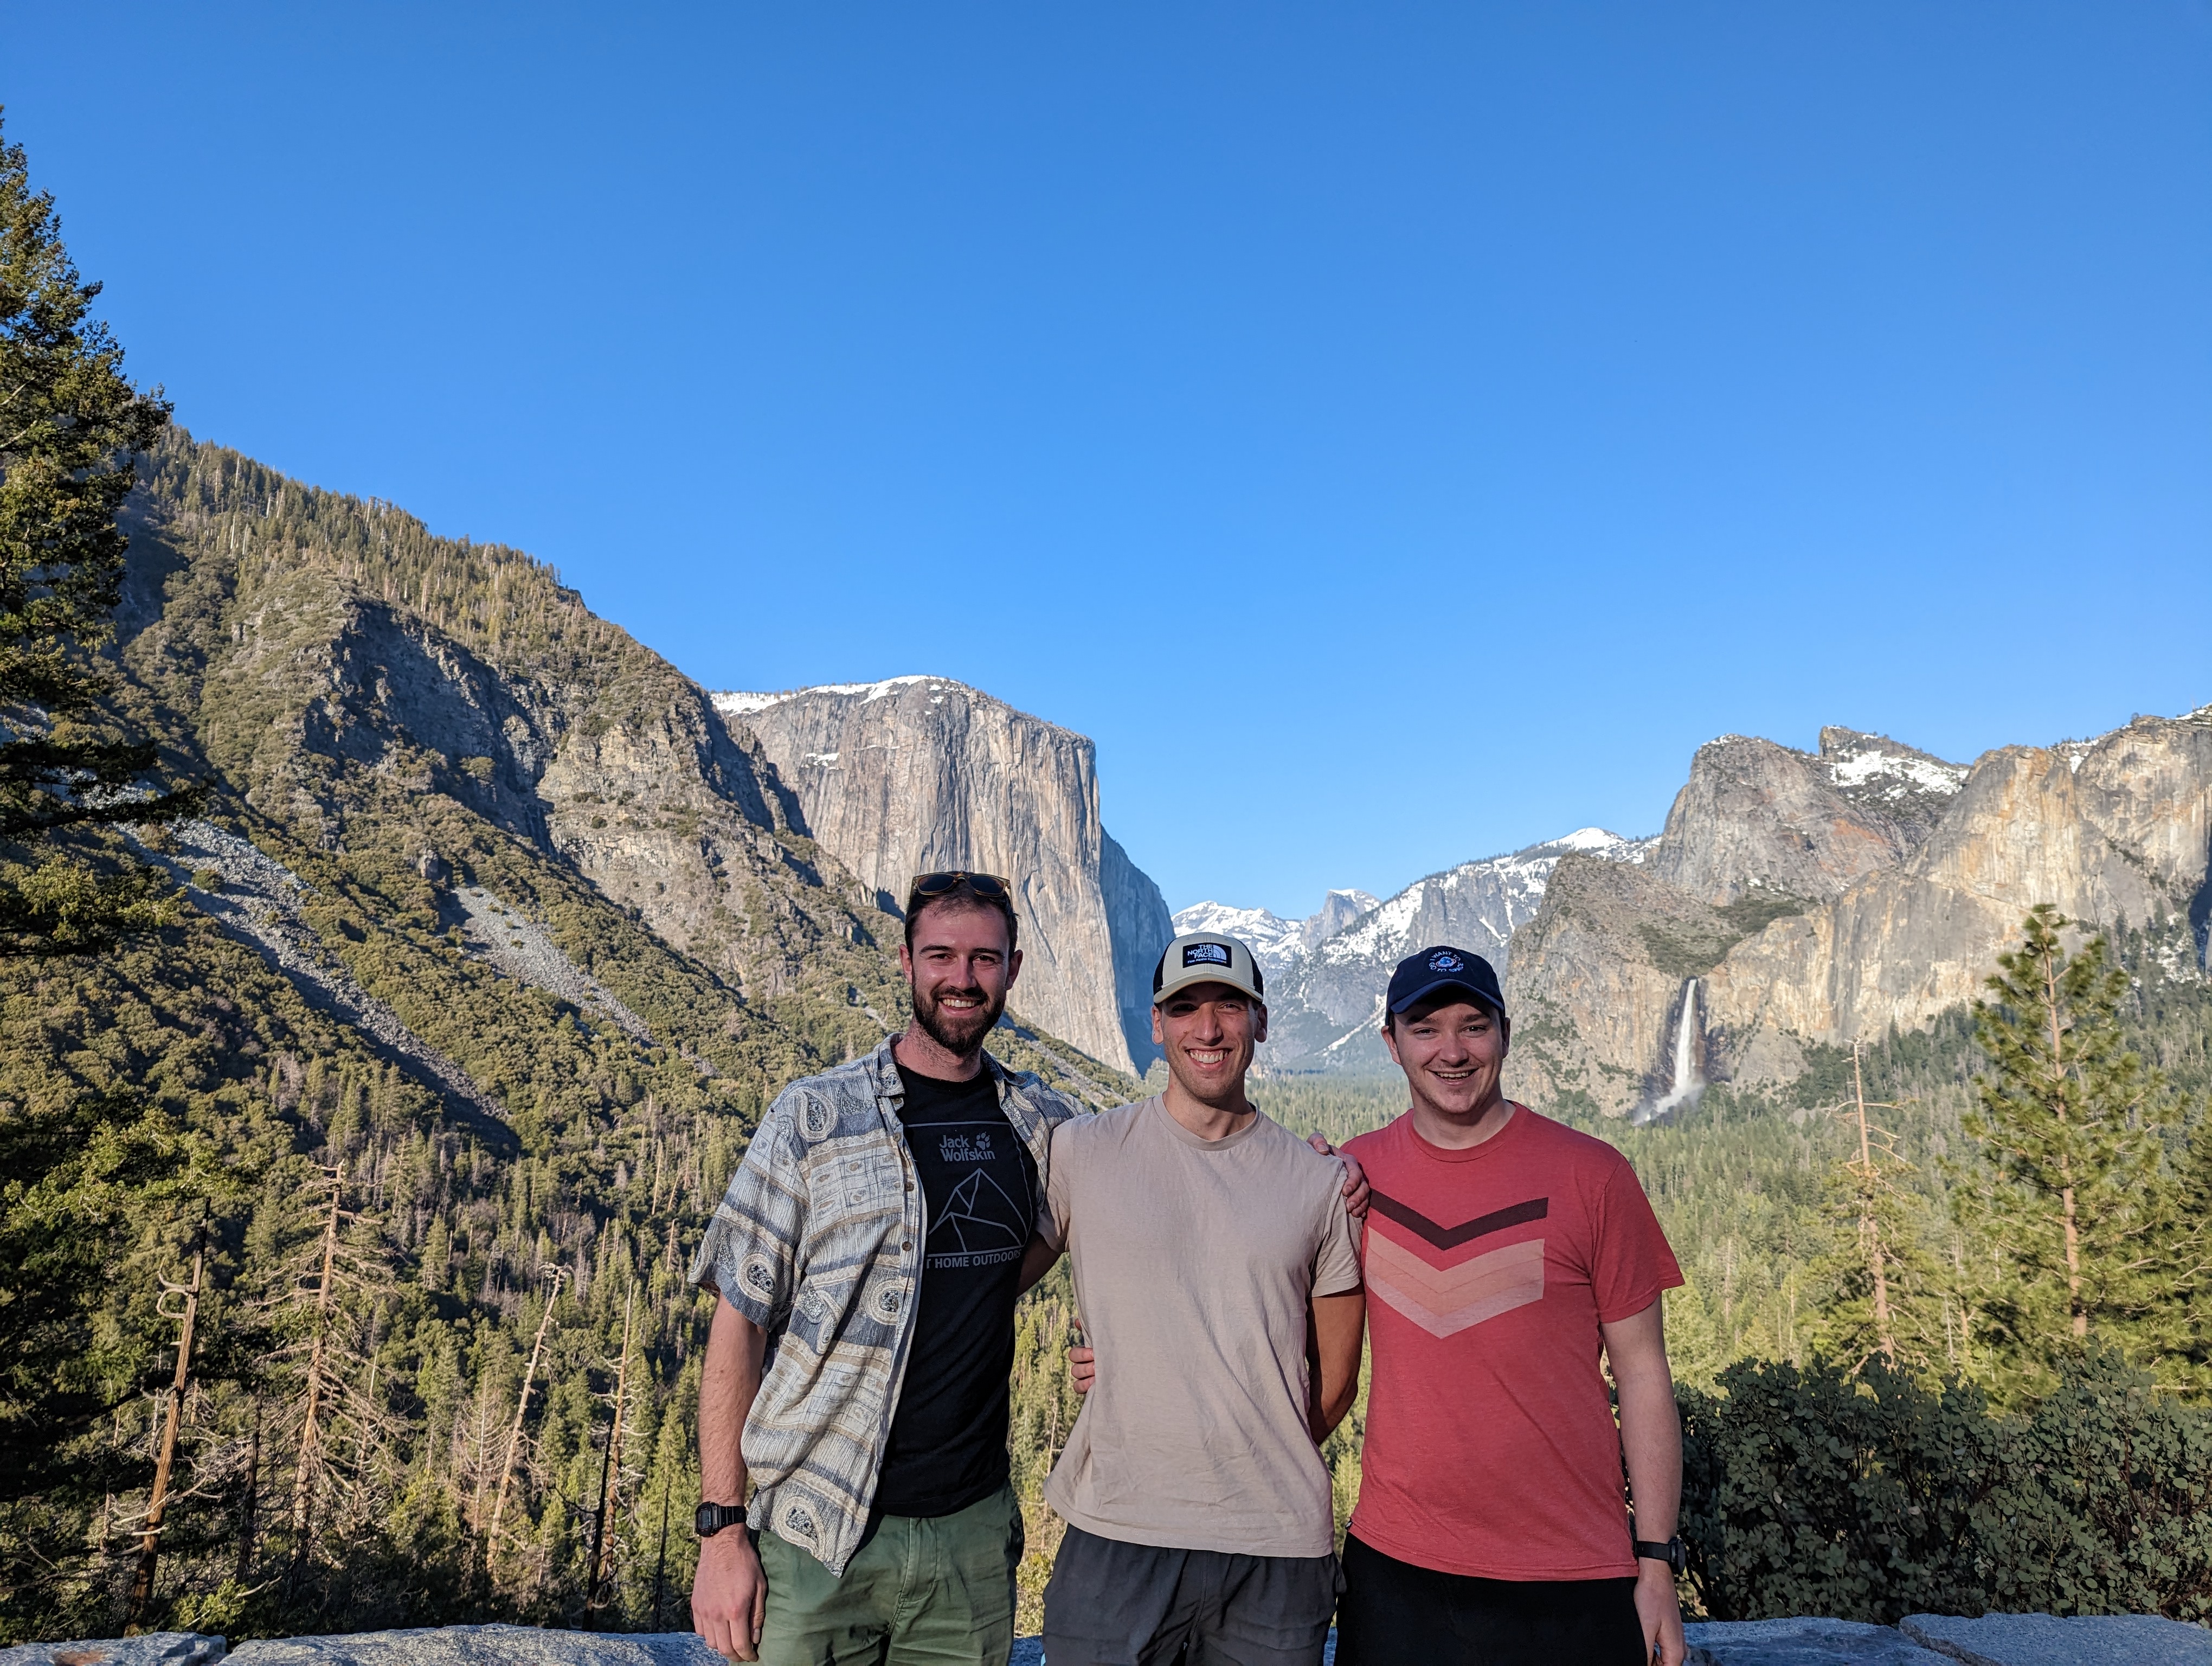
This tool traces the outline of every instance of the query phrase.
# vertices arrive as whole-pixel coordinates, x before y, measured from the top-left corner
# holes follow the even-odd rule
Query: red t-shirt
[[[1624,1495],[1622,1451],[1602,1370],[1601,1325],[1636,1315],[1683,1278],[1632,1166],[1616,1148],[1516,1105],[1502,1131],[1472,1148],[1446,1151],[1419,1137],[1410,1112],[1348,1144],[1373,1187],[1363,1251],[1372,1371],[1359,1497],[1349,1529],[1369,1547],[1401,1560],[1439,1572],[1520,1581],[1632,1577],[1637,1572]]]

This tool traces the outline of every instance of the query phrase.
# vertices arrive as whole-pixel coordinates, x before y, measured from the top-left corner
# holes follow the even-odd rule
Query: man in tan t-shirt
[[[1202,933],[1171,943],[1155,973],[1154,1038],[1165,1048],[1171,1081],[1159,1097],[1060,1125],[1051,1145],[1047,1194],[1050,1247],[1070,1252],[1079,1310],[1101,1367],[1045,1494],[1069,1526],[1045,1596],[1045,1654],[1054,1666],[1150,1666],[1188,1657],[1254,1666],[1316,1666],[1338,1592],[1330,1483],[1317,1444],[1349,1410],[1357,1389],[1364,1304],[1355,1233],[1340,1197],[1340,1168],[1252,1107],[1244,1075],[1267,1030],[1261,975],[1243,943]]]

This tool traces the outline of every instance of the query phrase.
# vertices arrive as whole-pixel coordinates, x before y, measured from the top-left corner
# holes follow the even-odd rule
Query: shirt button
[[[909,1177],[905,1180],[904,1188],[908,1192],[912,1192],[915,1189],[915,1182]]]
[[[911,1239],[902,1242],[902,1252],[911,1252],[914,1247]]]

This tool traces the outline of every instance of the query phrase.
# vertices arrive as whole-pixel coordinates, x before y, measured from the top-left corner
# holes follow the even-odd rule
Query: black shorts
[[[1339,1608],[1335,1666],[1649,1666],[1641,1621],[1634,1604],[1634,1578],[1570,1581],[1508,1581],[1441,1572],[1397,1560],[1347,1535],[1343,1558],[1345,1590]]]
[[[1044,1657],[1054,1666],[1320,1666],[1340,1584],[1335,1557],[1275,1557],[1150,1547],[1102,1538],[1071,1526],[1065,1534],[1044,1596]]]

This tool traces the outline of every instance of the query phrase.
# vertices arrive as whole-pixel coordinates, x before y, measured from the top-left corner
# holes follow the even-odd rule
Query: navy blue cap
[[[1385,1000],[1390,1013],[1402,1014],[1417,1003],[1444,991],[1462,992],[1487,1006],[1502,1018],[1505,1012],[1502,993],[1495,970],[1483,957],[1445,945],[1425,948],[1401,962],[1392,975]]]

